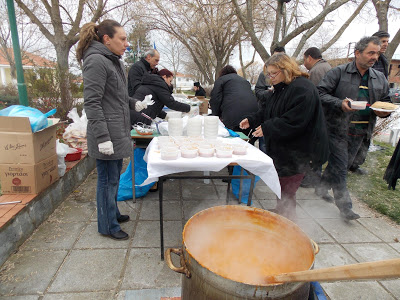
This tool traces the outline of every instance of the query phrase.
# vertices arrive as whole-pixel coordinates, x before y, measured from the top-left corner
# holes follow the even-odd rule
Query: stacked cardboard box
[[[209,99],[208,99],[203,96],[196,96],[197,100],[198,99],[202,101],[202,102],[199,107],[199,115],[208,114],[209,103]],[[191,98],[194,98],[195,96],[188,96],[189,100]]]
[[[21,117],[0,117],[0,171],[1,189],[3,194],[37,194],[58,179],[58,167],[56,149],[56,135],[57,119],[52,119],[51,125],[44,129],[37,132],[33,133],[31,129],[29,118]]]

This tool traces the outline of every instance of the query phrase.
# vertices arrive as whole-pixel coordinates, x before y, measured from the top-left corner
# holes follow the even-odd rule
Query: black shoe
[[[355,220],[360,218],[360,215],[352,211],[352,209],[347,208],[345,209],[340,210],[340,215],[343,219],[350,220]]]
[[[322,188],[316,188],[315,190],[315,194],[319,196],[325,200],[326,201],[330,203],[332,203],[334,202],[334,198],[333,197],[329,195],[328,191]]]
[[[121,230],[115,233],[110,234],[109,237],[110,237],[116,240],[127,240],[129,237],[129,235],[125,232]]]
[[[360,175],[367,175],[368,173],[369,172],[364,169],[358,167],[356,168],[350,168],[349,170],[355,174]]]
[[[123,223],[129,221],[130,219],[129,215],[120,215],[119,219],[118,217],[117,219],[118,223]]]

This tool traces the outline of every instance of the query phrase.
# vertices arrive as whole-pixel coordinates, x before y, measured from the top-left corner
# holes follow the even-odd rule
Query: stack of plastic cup
[[[187,135],[190,136],[200,136],[202,132],[202,121],[200,117],[193,117],[188,120],[187,127]]]
[[[183,132],[183,122],[182,118],[169,118],[168,121],[168,132],[169,136],[182,136]]]
[[[218,116],[205,116],[204,119],[204,138],[209,139],[216,139],[218,135],[218,132],[219,120]]]

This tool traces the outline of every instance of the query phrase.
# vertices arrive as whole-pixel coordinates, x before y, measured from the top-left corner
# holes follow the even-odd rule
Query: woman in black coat
[[[139,113],[134,110],[130,110],[131,116],[131,125],[135,124],[139,122],[150,125],[151,121],[141,115],[142,112],[154,119],[157,116],[165,120],[167,114],[162,110],[164,106],[176,111],[186,112],[190,112],[190,105],[179,102],[174,99],[172,95],[173,88],[172,87],[173,73],[166,69],[158,71],[158,74],[145,74],[142,80],[142,84],[136,91],[133,98],[139,100],[143,100],[146,95],[152,95],[152,99],[155,103],[143,110]]]
[[[328,158],[328,139],[323,112],[317,89],[307,78],[308,74],[301,72],[296,62],[285,54],[275,54],[265,63],[264,72],[273,86],[273,92],[269,99],[261,109],[240,122],[240,128],[255,128],[254,136],[258,137],[265,136],[266,152],[273,160],[281,183],[282,198],[277,203],[277,212],[291,218],[295,216],[296,202],[296,192],[303,178],[308,165],[311,161],[316,165],[322,165]]]
[[[242,77],[238,75],[235,69],[232,66],[228,65],[221,69],[218,79],[214,82],[214,87],[211,93],[210,106],[212,111],[212,115],[219,116],[222,122],[226,127],[235,131],[243,131],[247,134],[249,130],[243,130],[238,126],[240,122],[246,115],[257,112],[258,108],[257,100],[251,89],[250,83]]]

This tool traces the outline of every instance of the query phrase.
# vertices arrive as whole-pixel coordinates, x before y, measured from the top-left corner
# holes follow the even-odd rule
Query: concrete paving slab
[[[389,243],[390,246],[400,253],[400,243]]]
[[[124,299],[127,300],[145,300],[164,299],[168,299],[173,298],[178,296],[180,300],[181,292],[181,288],[179,287],[176,287],[172,288],[149,289],[133,290],[125,291],[125,295]]]
[[[277,195],[276,197],[275,193],[273,193],[271,189],[265,185],[261,184],[260,181],[259,181],[254,189],[254,192],[256,199],[261,200],[276,200]]]
[[[182,198],[181,181],[176,179],[173,180],[169,179],[171,180],[166,180],[163,184],[163,199],[166,200],[179,200]],[[148,194],[153,194],[157,197],[156,199],[158,200],[159,193],[157,192],[147,194],[150,196],[154,196]],[[189,180],[185,180],[185,182],[187,181]]]
[[[81,233],[84,227],[88,224],[83,222],[73,223],[67,223],[49,222],[49,221],[42,224],[25,243],[21,246],[20,250],[34,250],[57,249],[70,249],[73,245]]]
[[[181,201],[163,201],[163,220],[182,220],[182,208]],[[141,210],[140,216],[140,220],[160,220],[159,207],[159,201],[143,201],[143,204]]]
[[[387,280],[379,281],[396,299],[400,299],[400,279],[395,279],[391,280]]]
[[[392,249],[389,245],[382,243],[378,243],[376,244],[343,244],[343,247],[354,257],[360,262],[366,262],[382,260],[398,258],[399,257],[398,252]]]
[[[371,209],[364,203],[358,200],[354,197],[352,195],[352,202],[353,210],[361,216],[361,218],[373,218],[381,215],[375,211],[374,211]]]
[[[382,222],[382,219],[374,218],[362,218],[358,221],[363,225],[367,228],[367,229],[373,233],[381,239],[386,242],[394,242],[400,240],[400,226],[393,224]]]
[[[88,221],[91,217],[96,207],[96,203],[94,202],[79,203],[76,201],[68,199],[62,203],[48,219],[50,221],[57,221],[65,223],[78,222],[84,222]]]
[[[185,221],[189,219],[191,217],[198,212],[208,208],[221,205],[225,205],[227,203],[223,200],[203,200],[201,201],[184,201],[183,205],[184,217]]]
[[[98,232],[98,227],[97,222],[91,222],[84,230],[82,234],[77,242],[74,247],[74,249],[94,249],[98,248],[105,249],[110,249],[115,248],[124,249],[128,248],[131,239],[118,241],[103,235]],[[120,224],[122,230],[129,234],[130,238],[132,238],[135,226],[135,221],[129,221],[124,223]]]
[[[114,294],[114,292],[85,292],[81,293],[53,293],[46,294],[43,298],[43,300],[93,300],[91,299],[100,300],[108,300],[113,298]]]
[[[0,299],[3,300],[38,300],[39,298],[39,296],[37,295],[25,295],[21,296],[0,296]]]
[[[181,274],[174,272],[167,266],[165,262],[160,260],[160,254],[159,249],[132,249],[130,253],[121,288],[123,290],[141,289],[145,288],[164,287],[179,287],[181,283]],[[173,255],[172,258],[175,265],[179,267],[177,256]]]
[[[323,229],[320,225],[313,220],[312,219],[302,218],[303,219],[297,218],[295,222],[307,235],[317,243],[333,243],[334,241]],[[298,215],[299,217],[299,212]]]
[[[273,209],[276,207],[276,203],[277,203],[276,199],[272,199],[274,200],[258,200],[261,205],[262,208],[266,210]]]
[[[89,175],[85,181],[85,185],[83,185],[74,190],[74,192],[70,196],[74,196],[77,201],[82,202],[88,202],[95,201],[96,199],[97,179],[97,172],[94,172]]]
[[[189,180],[182,180],[182,198],[184,201],[191,200],[189,201],[198,200],[217,200],[220,198],[219,197],[214,186],[215,185],[206,185],[202,184],[201,180],[197,179],[193,179]]]
[[[61,265],[67,254],[67,251],[59,250],[57,251],[20,251],[14,255],[11,256],[2,267],[0,271],[0,295],[13,295],[36,294],[43,293],[48,286],[51,280]]]
[[[324,268],[344,265],[349,264],[358,263],[341,245],[335,244],[319,244],[320,252],[316,255],[315,262],[315,269],[319,269]]]
[[[122,267],[124,263],[127,250],[123,249],[93,249],[91,250],[72,250],[69,256],[61,268],[54,281],[50,287],[49,292],[65,292],[108,291],[116,288],[120,279]]]
[[[356,221],[346,222],[341,219],[315,219],[334,239],[340,243],[358,243],[379,242],[383,242],[381,240],[366,229],[361,224]]]
[[[316,195],[315,193],[315,189],[313,188],[304,188],[300,187],[298,191],[296,196],[297,200],[313,200],[324,201],[321,197]]]
[[[329,203],[323,200],[320,201],[316,200],[297,200],[297,204],[307,212],[310,216],[314,218],[323,219],[327,218],[334,219],[339,217],[339,211],[335,205],[331,203]]]
[[[132,245],[132,247],[153,247],[160,248],[160,232],[159,221],[139,221],[137,226]],[[164,221],[164,243],[165,247],[174,247],[182,245],[182,221]]]
[[[361,281],[357,282],[345,282],[325,283],[321,283],[322,288],[325,290],[328,295],[330,300],[358,299],[363,300],[391,300],[396,299],[389,294],[379,283],[371,281]]]
[[[117,204],[121,214],[124,215],[129,215],[131,220],[135,220],[137,217],[140,207],[141,203],[139,202],[133,203],[133,201],[129,200],[125,200],[127,201],[118,201],[118,204]],[[96,213],[97,215],[97,210]]]

